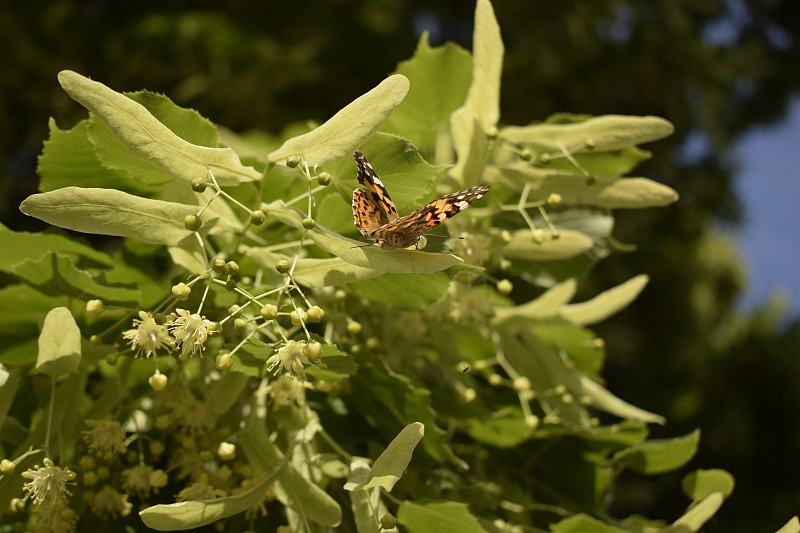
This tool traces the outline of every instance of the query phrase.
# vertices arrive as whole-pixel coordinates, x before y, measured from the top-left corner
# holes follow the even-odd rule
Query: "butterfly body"
[[[381,248],[390,250],[415,245],[419,240],[420,236],[466,208],[486,194],[489,186],[481,186],[440,197],[408,215],[400,217],[384,185],[364,155],[356,150],[355,157],[357,165],[357,179],[364,188],[356,189],[353,194],[353,211],[355,224],[364,237],[376,242]]]

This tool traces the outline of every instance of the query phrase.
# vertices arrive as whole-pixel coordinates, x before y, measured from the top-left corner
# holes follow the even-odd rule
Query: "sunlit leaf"
[[[477,0],[475,14],[475,27],[473,35],[473,63],[472,82],[464,105],[478,121],[484,131],[496,125],[499,119],[500,95],[500,86],[503,63],[504,47],[499,28],[491,2],[487,0]]]
[[[407,97],[392,114],[383,126],[384,131],[395,133],[412,141],[419,150],[427,154],[434,154],[437,136],[449,127],[449,115],[464,103],[469,88],[472,71],[472,62],[470,54],[453,43],[446,43],[442,46],[431,48],[428,41],[428,33],[423,33],[412,58],[399,64],[397,73],[405,75],[410,80],[410,88]]]
[[[276,162],[281,161],[292,155],[302,156],[312,164],[318,165],[350,156],[356,148],[378,130],[380,126],[398,104],[404,99],[409,88],[409,80],[400,74],[390,76],[373,89],[355,100],[337,113],[322,125],[308,133],[288,140],[279,148],[268,156],[269,161]]]
[[[374,302],[378,302],[388,307],[403,309],[421,309],[443,297],[450,285],[450,280],[448,276],[442,273],[434,273],[430,274],[384,274],[377,278],[359,281],[349,285],[354,293]]]
[[[513,232],[511,239],[503,249],[503,255],[508,258],[521,259],[535,261],[550,261],[568,259],[588,251],[593,247],[593,240],[584,233],[566,229],[560,229],[556,238],[545,229],[541,241],[533,235],[530,229],[521,229]]]
[[[396,483],[402,476],[410,463],[414,450],[424,435],[424,425],[416,422],[407,426],[396,436],[379,457],[375,460],[368,478],[362,483],[345,485],[345,490],[367,490],[371,488],[380,487],[390,492]]]
[[[626,307],[637,298],[649,281],[649,277],[645,275],[639,275],[611,289],[606,290],[590,300],[581,303],[565,305],[560,310],[561,317],[575,324],[586,325],[600,322],[617,313]]]
[[[48,375],[52,378],[56,378],[64,374],[69,374],[75,372],[80,364],[81,356],[81,339],[80,330],[71,312],[66,307],[59,307],[50,311],[45,317],[38,343],[38,353],[36,367],[38,371]]]
[[[617,150],[667,137],[673,133],[674,127],[670,122],[660,117],[643,116],[605,115],[570,124],[541,124],[526,126],[508,126],[500,130],[500,137],[509,142],[527,147],[540,152],[561,152],[561,145],[572,153],[588,151],[606,151]]]
[[[614,209],[637,209],[670,205],[679,199],[677,192],[670,187],[645,178],[630,177],[622,178],[595,177],[591,182],[583,175],[573,170],[561,170],[545,169],[522,165],[510,167],[487,166],[484,177],[489,182],[498,182],[520,191],[525,184],[530,186],[530,200],[543,200],[555,193],[560,194],[563,205],[589,205]]]
[[[74,72],[65,70],[60,72],[58,77],[62,87],[71,97],[95,114],[128,149],[139,157],[156,165],[175,178],[188,182],[197,177],[206,177],[210,169],[220,185],[231,185],[259,179],[261,174],[251,167],[242,165],[237,155],[229,148],[214,148],[191,144],[174,133],[151,114],[144,106],[98,82],[93,81]]]
[[[80,232],[136,238],[151,244],[177,244],[192,233],[184,227],[184,218],[197,212],[197,207],[158,200],[142,198],[119,191],[106,189],[68,187],[63,189],[29,196],[19,207],[22,212],[56,226]]]
[[[410,533],[458,532],[463,533],[485,533],[486,531],[469,511],[467,504],[456,502],[438,502],[421,504],[408,501],[403,501],[398,510],[398,522]]]
[[[735,483],[732,475],[725,470],[717,469],[701,469],[686,475],[683,479],[681,485],[684,493],[694,501],[699,501],[716,492],[723,494],[725,497],[729,497],[733,492]]]

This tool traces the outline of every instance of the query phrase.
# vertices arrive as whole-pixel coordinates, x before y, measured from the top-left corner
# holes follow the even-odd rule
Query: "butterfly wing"
[[[360,184],[364,187],[365,191],[371,202],[378,210],[378,219],[382,225],[398,219],[399,217],[396,208],[387,191],[384,185],[364,155],[359,151],[355,151],[354,156],[357,166],[357,178]]]
[[[406,216],[379,227],[370,234],[370,238],[374,239],[384,248],[389,249],[406,247],[416,243],[420,236],[462,211],[481,198],[488,192],[490,186],[480,186],[441,197],[429,203],[422,208]]]
[[[379,210],[365,189],[355,189],[353,195],[353,200],[352,205],[355,225],[364,236],[373,240],[372,233],[383,225],[379,218]]]

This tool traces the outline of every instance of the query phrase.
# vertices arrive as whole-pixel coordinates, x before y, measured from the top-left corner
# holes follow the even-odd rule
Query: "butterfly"
[[[355,225],[366,238],[376,242],[381,248],[389,250],[416,245],[422,235],[463,210],[484,196],[489,191],[489,186],[479,186],[463,191],[440,197],[408,215],[400,217],[384,185],[367,159],[360,151],[355,151],[354,157],[357,164],[357,179],[363,187],[354,190],[352,203]]]

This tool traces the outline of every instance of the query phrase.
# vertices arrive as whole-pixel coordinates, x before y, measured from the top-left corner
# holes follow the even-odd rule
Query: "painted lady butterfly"
[[[465,209],[485,195],[490,186],[481,186],[441,197],[408,215],[400,217],[385,187],[366,158],[360,151],[355,151],[355,158],[357,165],[357,179],[364,188],[355,189],[353,195],[353,212],[356,226],[366,238],[376,242],[381,247],[388,250],[407,247],[418,242],[421,235]]]

